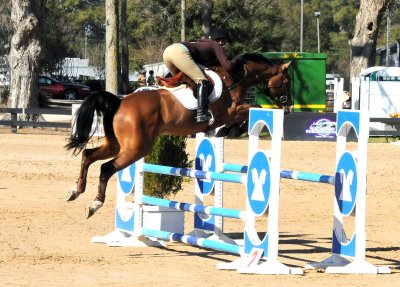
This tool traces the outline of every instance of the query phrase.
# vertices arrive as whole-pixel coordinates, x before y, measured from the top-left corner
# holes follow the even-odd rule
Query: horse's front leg
[[[244,104],[237,106],[236,110],[236,114],[234,120],[236,122],[242,122],[246,120],[248,120],[249,116],[249,111],[252,106],[246,103],[247,104]]]
[[[248,119],[249,115],[249,109],[252,107],[248,104],[243,104],[239,105],[232,105],[227,111],[226,119],[224,120],[225,126],[229,127],[234,124],[242,122]]]
[[[228,135],[229,134],[230,134],[231,129],[235,127],[235,125],[236,125],[240,124],[239,128],[241,133],[240,134],[247,132],[247,125],[245,125],[241,124],[245,122],[248,120],[249,116],[249,110],[251,106],[247,104],[243,104],[241,105],[236,105],[232,106],[226,111],[224,115],[223,122],[225,126],[220,128],[216,134],[215,136],[219,137],[223,137]],[[216,126],[215,128],[219,127],[220,126]]]

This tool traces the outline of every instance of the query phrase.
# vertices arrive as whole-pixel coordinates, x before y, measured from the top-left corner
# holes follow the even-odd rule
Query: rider
[[[163,55],[164,62],[169,71],[174,75],[181,71],[193,80],[197,86],[196,92],[198,104],[196,122],[202,122],[209,121],[210,117],[208,113],[208,94],[210,86],[208,79],[198,65],[199,64],[206,67],[217,66],[222,66],[228,73],[234,71],[239,63],[241,64],[239,56],[231,61],[226,54],[225,49],[230,41],[229,33],[226,29],[218,28],[212,31],[209,39],[201,39],[194,42],[187,42],[175,43],[166,48]]]

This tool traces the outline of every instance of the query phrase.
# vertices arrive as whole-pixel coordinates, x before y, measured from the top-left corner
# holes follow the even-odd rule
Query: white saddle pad
[[[197,109],[197,100],[194,96],[192,90],[185,85],[181,85],[181,86],[173,88],[159,87],[167,90],[173,94],[181,103],[184,107],[188,109],[193,110]],[[214,83],[214,88],[208,99],[210,104],[214,102],[221,96],[223,86],[222,81],[218,75],[214,72],[210,70],[206,69],[206,74],[210,76]]]

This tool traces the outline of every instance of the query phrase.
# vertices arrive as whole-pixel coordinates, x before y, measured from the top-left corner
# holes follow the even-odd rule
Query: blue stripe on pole
[[[243,247],[233,244],[226,243],[221,241],[217,241],[208,239],[205,239],[193,236],[186,235],[164,231],[149,229],[145,228],[141,230],[141,235],[151,237],[155,237],[167,241],[175,241],[185,243],[187,243],[191,245],[196,246],[207,248],[214,249],[226,252],[241,255]]]
[[[324,183],[333,184],[334,184],[334,177],[332,176],[325,175],[312,173],[302,172],[296,172],[284,170],[282,170],[280,174],[281,178],[285,178],[292,179],[307,181]]]
[[[179,176],[183,176],[202,179],[212,179],[222,181],[238,183],[245,183],[245,175],[229,174],[221,173],[187,169],[183,168],[178,168],[167,166],[156,165],[152,164],[144,163],[143,166],[143,171],[148,172],[159,173],[163,174]]]
[[[247,171],[248,167],[246,165],[242,165],[229,163],[223,163],[223,169],[224,171],[228,171],[242,173],[247,173]]]
[[[326,175],[313,173],[303,172],[299,172],[284,170],[283,169],[280,173],[281,178],[292,179],[307,181],[334,184],[334,181],[335,177],[333,176]],[[247,166],[243,165],[228,163],[224,163],[223,166],[223,170],[233,172],[246,173],[248,168]]]
[[[239,210],[224,208],[210,207],[194,204],[184,203],[163,199],[147,196],[141,196],[142,203],[152,205],[181,210],[193,212],[226,217],[239,219],[244,218],[245,212]]]

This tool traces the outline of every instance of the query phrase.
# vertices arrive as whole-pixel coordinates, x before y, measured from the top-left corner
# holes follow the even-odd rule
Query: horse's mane
[[[242,55],[243,59],[245,60],[257,62],[263,62],[267,64],[274,64],[271,61],[262,55],[258,53],[247,53]]]

